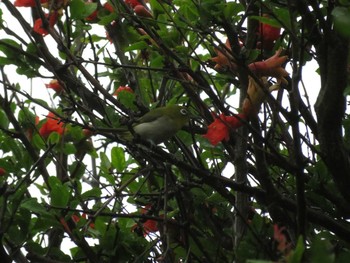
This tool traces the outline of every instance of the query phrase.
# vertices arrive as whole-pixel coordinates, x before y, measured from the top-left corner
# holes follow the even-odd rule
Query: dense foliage
[[[254,1],[194,0],[102,0],[1,0],[0,24],[0,262],[248,262],[346,262],[350,256],[350,169],[349,142],[350,122],[347,109],[349,63],[350,1],[278,0]],[[136,137],[132,141],[123,139],[118,132],[122,126],[132,131],[132,123],[151,109],[170,104],[186,105],[193,117],[188,125],[169,141],[155,145]],[[319,80],[304,81],[305,69],[310,63],[317,64]]]

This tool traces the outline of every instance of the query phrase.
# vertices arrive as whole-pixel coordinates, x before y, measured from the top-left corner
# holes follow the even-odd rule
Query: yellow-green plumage
[[[169,139],[173,136],[182,128],[189,123],[190,115],[186,107],[181,106],[177,105],[169,105],[171,106],[161,107],[152,110],[137,120],[135,122],[132,126],[133,132],[143,140],[156,144],[163,142]],[[123,139],[128,140],[132,140],[133,136],[130,131],[125,131],[119,134]]]

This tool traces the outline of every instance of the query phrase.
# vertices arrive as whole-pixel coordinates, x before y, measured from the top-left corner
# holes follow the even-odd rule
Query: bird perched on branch
[[[118,134],[122,139],[129,141],[133,140],[135,138],[139,138],[142,140],[147,141],[153,144],[158,144],[164,142],[172,137],[189,122],[190,118],[190,114],[187,108],[183,106],[175,105],[170,105],[168,106],[156,108],[150,111],[138,119],[132,124],[130,128],[121,128],[117,129]]]

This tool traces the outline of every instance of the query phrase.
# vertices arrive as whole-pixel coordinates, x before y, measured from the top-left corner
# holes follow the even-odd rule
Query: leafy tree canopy
[[[0,255],[2,262],[323,262],[346,262],[350,256],[350,179],[348,95],[350,16],[350,1],[302,1],[147,0],[2,0],[0,18]],[[158,145],[142,139],[133,129],[133,123],[152,109],[175,104],[187,107],[192,119],[174,136]],[[305,83],[305,66],[311,63],[317,64],[319,81]],[[123,130],[134,136],[127,139],[121,134]],[[154,120],[148,116],[143,121]]]

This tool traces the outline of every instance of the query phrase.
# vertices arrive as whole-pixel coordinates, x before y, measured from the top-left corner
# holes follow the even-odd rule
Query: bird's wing
[[[161,111],[157,109],[152,110],[152,114],[149,114],[150,112],[147,113],[135,121],[137,123],[146,123],[155,121],[157,119],[163,115]]]

